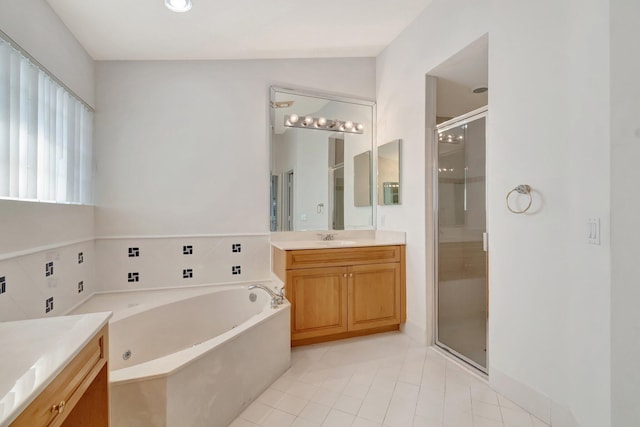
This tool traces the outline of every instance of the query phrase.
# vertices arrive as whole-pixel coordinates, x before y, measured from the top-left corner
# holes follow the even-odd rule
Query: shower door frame
[[[482,118],[487,118],[488,114],[488,105],[451,119],[435,126],[432,148],[433,168],[433,207],[434,265],[434,307],[435,311],[434,334],[434,341],[435,345],[449,353],[483,373],[488,375],[489,367],[489,348],[488,344],[489,322],[488,315],[489,311],[488,302],[489,289],[488,272],[488,262],[486,268],[485,286],[486,288],[486,302],[487,324],[485,340],[485,346],[487,351],[486,358],[486,368],[443,343],[439,339],[439,297],[438,293],[439,289],[439,245],[440,241],[439,234],[439,179],[438,170],[439,162],[438,131],[444,131],[469,123]],[[488,172],[486,165],[486,144],[485,146],[485,211],[487,207],[487,202],[486,180]],[[484,235],[486,235],[487,225],[485,218],[485,230]],[[485,251],[488,258],[488,247]],[[485,129],[485,145],[486,143],[486,127]]]

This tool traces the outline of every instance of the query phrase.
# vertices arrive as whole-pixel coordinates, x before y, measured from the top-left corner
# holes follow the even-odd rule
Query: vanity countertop
[[[294,233],[281,233],[285,238],[274,239],[272,234],[271,246],[281,250],[333,249],[340,248],[359,247],[397,245],[405,245],[405,236],[404,232],[393,232],[369,231],[367,232],[336,232],[333,240],[322,240],[314,232]],[[324,232],[320,234],[335,234],[331,232]]]
[[[0,425],[5,426],[14,420],[50,383],[108,321],[111,316],[110,312],[77,315],[6,322],[0,323],[0,347],[2,351],[2,362],[0,366]]]

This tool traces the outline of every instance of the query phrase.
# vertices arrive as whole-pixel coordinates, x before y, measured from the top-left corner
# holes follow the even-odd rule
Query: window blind
[[[46,72],[0,37],[0,198],[6,198],[68,203],[90,204],[92,195],[92,139],[93,113]]]

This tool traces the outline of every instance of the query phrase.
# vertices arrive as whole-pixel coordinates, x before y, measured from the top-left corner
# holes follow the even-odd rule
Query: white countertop
[[[8,425],[35,399],[108,321],[111,316],[111,312],[46,318],[0,323],[0,347],[2,351],[0,367],[0,426]]]
[[[357,247],[396,245],[405,245],[405,232],[399,232],[366,230],[368,231],[339,231],[299,232],[272,233],[271,244],[272,246],[282,250],[323,249],[330,249]],[[335,234],[334,239],[325,241],[320,239],[319,234]]]
[[[318,249],[360,247],[388,245],[401,245],[405,242],[391,242],[372,239],[364,239],[360,240],[343,240],[323,241],[319,240],[315,241],[312,240],[308,241],[283,241],[271,242],[272,246],[282,250]]]

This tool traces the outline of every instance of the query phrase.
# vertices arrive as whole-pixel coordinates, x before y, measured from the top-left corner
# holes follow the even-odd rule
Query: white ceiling
[[[300,0],[193,0],[193,8],[187,13],[175,13],[166,9],[162,0],[46,0],[92,57],[97,60],[154,60],[346,57],[376,57],[432,0],[325,0],[321,2]]]

